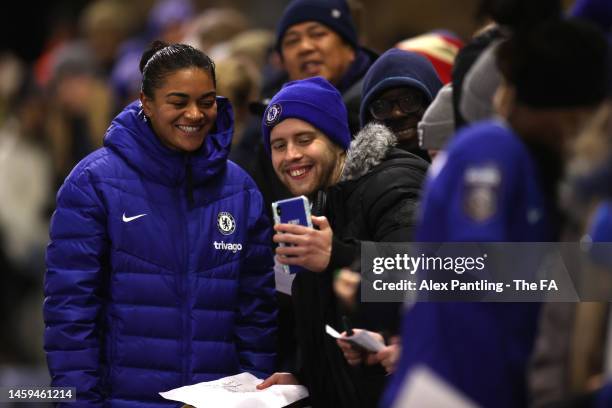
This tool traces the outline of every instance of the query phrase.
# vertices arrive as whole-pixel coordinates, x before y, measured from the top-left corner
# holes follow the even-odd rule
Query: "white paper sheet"
[[[383,343],[371,336],[368,332],[364,331],[357,332],[352,336],[343,336],[330,326],[326,325],[325,329],[327,334],[335,338],[339,338],[350,341],[360,346],[366,350],[372,352],[377,352],[383,349],[385,346]]]
[[[291,290],[293,281],[296,275],[287,273],[282,266],[282,264],[278,263],[275,258],[274,270],[275,276],[275,283],[277,291],[291,296]]]
[[[243,373],[217,380],[178,388],[165,392],[159,393],[163,398],[188,404],[198,408],[212,408],[216,407],[231,408],[280,408],[309,396],[306,387],[299,385],[274,385],[264,390],[258,390],[254,387],[264,381],[249,373]]]
[[[472,401],[465,395],[445,381],[431,370],[425,367],[415,367],[405,380],[401,389],[396,397],[392,408],[437,408],[441,407],[450,408],[478,408],[478,405]]]

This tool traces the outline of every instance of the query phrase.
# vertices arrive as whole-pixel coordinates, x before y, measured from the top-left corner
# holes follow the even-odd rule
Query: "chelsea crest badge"
[[[217,226],[220,233],[224,235],[230,235],[235,231],[236,227],[236,223],[234,217],[228,212],[220,212],[217,216]]]
[[[266,123],[269,127],[270,126],[274,124],[279,120],[282,113],[282,108],[280,104],[276,103],[271,105],[267,108],[265,116]]]

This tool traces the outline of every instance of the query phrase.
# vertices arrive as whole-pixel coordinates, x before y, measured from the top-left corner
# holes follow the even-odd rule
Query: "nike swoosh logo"
[[[148,214],[141,214],[134,216],[130,217],[126,217],[125,213],[123,213],[122,219],[124,223],[130,222],[139,218],[146,216]]]

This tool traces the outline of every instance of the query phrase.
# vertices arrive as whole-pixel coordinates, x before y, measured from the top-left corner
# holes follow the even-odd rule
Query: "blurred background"
[[[236,136],[249,115],[248,102],[259,98],[266,70],[278,66],[278,59],[273,52],[274,26],[288,0],[230,0],[218,1],[196,0],[94,0],[57,0],[46,2],[11,1],[3,5],[0,56],[0,320],[0,386],[27,385],[48,385],[49,381],[42,345],[43,327],[42,318],[44,254],[48,238],[48,222],[53,211],[55,193],[70,170],[81,158],[101,145],[104,133],[113,116],[138,95],[140,75],[138,65],[141,53],[154,38],[170,42],[187,42],[210,54],[218,66],[219,93],[230,98],[235,106],[237,123]],[[477,0],[349,0],[364,45],[380,53],[400,41],[432,30],[443,29],[452,32],[465,41],[484,23],[476,18]],[[573,1],[564,1],[568,8]]]

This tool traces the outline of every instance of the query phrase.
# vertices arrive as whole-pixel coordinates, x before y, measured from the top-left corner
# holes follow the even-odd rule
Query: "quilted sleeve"
[[[57,207],[51,221],[50,238],[46,259],[47,265],[44,288],[44,320],[45,324],[44,345],[53,386],[76,387],[78,403],[69,406],[103,406],[103,396],[101,381],[101,312],[106,284],[106,260],[108,253],[108,242],[104,210],[90,183],[86,181],[79,183],[69,177],[58,193]]]
[[[250,197],[248,242],[246,248],[246,255],[240,275],[239,288],[239,315],[236,327],[237,342],[240,361],[242,371],[247,371],[260,378],[264,378],[275,371],[276,348],[277,310],[274,287],[273,258],[271,244],[271,232],[268,218],[265,214],[261,194],[253,188],[249,192]]]

